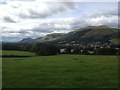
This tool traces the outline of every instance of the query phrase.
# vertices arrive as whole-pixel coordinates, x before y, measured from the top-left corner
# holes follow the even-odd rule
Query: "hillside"
[[[60,33],[52,33],[54,34],[49,34],[41,38],[34,39],[36,40],[34,41],[40,42],[53,41],[59,38],[64,35],[66,34]]]
[[[64,35],[66,34],[60,33],[52,33],[54,34],[49,34],[43,37],[39,37],[35,39],[30,38],[26,38],[18,42],[19,43],[25,44],[28,43],[28,44],[42,42],[53,41],[59,38]]]
[[[43,37],[41,37],[34,39],[29,38],[21,40],[19,43],[30,43],[45,42],[49,42],[47,41],[51,42],[49,41],[58,42],[65,41],[67,42],[76,41],[89,43],[90,42],[104,42],[113,41],[113,40],[118,38],[118,29],[107,27],[109,26],[102,25],[100,26],[90,26],[78,29],[74,31],[70,32],[66,34],[61,33],[57,33],[49,34]]]
[[[89,27],[82,28],[69,33],[65,35],[61,38],[57,39],[57,41],[65,41],[69,42],[73,41],[86,42],[96,42],[97,41],[104,42],[108,41],[112,39],[116,39],[118,37],[118,33],[117,29],[111,28],[107,26],[87,26]]]
[[[24,38],[24,39],[16,43],[21,43],[19,44],[23,43],[21,44],[29,43],[33,43],[34,41],[34,39],[30,38]]]

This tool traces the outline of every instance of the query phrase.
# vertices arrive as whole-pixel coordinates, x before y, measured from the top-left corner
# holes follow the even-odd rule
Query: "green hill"
[[[76,30],[65,35],[56,40],[57,41],[65,41],[69,42],[73,41],[88,42],[96,42],[97,41],[104,42],[108,41],[112,39],[116,39],[118,36],[118,30],[117,32],[118,29],[111,28],[107,26],[103,25],[101,26],[90,26]]]

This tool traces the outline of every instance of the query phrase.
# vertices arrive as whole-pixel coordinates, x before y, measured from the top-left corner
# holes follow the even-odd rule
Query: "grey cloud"
[[[3,5],[8,3],[5,1],[0,1],[0,5]]]
[[[49,29],[44,29],[34,28],[30,31],[41,33],[51,33],[51,30]]]
[[[67,5],[66,6],[72,9],[75,9],[75,3],[71,2],[63,2]]]
[[[0,27],[3,29],[4,29],[8,28],[5,26]]]
[[[21,34],[28,33],[28,31],[26,30],[22,30],[18,31],[7,31],[7,33],[20,33]]]
[[[23,33],[28,33],[29,31],[30,30],[26,31],[28,30],[22,30],[17,32],[22,34]]]
[[[46,12],[41,13],[33,10],[31,9],[27,10],[29,11],[30,17],[31,18],[47,18],[45,17],[49,16],[50,13],[48,12],[44,13]]]
[[[4,22],[11,23],[16,23],[11,17],[7,16],[6,15],[3,19]]]
[[[29,30],[31,31],[39,33],[51,33],[51,28],[46,26],[47,27],[36,26],[38,27],[35,27]]]

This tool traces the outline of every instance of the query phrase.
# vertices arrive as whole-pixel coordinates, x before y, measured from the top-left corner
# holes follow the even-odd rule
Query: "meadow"
[[[13,57],[15,58],[9,57],[2,58],[3,76],[2,78],[3,82],[2,81],[3,88],[117,88],[118,86],[118,58],[117,56],[101,55],[65,55],[65,54],[50,56],[37,56],[33,53],[29,52],[17,51],[3,51],[3,55],[29,55],[32,57]]]

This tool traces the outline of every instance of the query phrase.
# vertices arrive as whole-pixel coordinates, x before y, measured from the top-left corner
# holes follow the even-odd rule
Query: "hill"
[[[73,41],[86,42],[99,42],[97,41],[101,42],[105,42],[108,41],[112,39],[117,39],[118,37],[118,29],[111,28],[107,26],[103,25],[101,26],[90,26],[83,28],[81,28],[72,32],[69,33],[58,39],[57,38],[57,42],[60,41],[64,41],[69,42]]]
[[[30,38],[24,38],[24,39],[18,42],[18,43],[22,44],[21,43],[23,44],[28,43],[33,43],[34,41],[34,39]]]
[[[90,26],[78,29],[74,31],[70,32],[66,34],[61,33],[57,33],[49,34],[43,37],[41,37],[34,39],[29,38],[21,40],[19,43],[30,43],[45,42],[52,42],[50,41],[57,42],[65,41],[66,42],[77,41],[82,43],[83,42],[89,43],[94,42],[104,42],[113,41],[113,39],[117,39],[118,37],[118,29],[114,28],[111,28],[107,26],[103,25],[99,26]]]
[[[30,38],[26,38],[18,42],[18,43],[23,44],[27,44],[25,43],[29,44],[33,43],[44,42],[53,41],[66,34],[60,33],[52,33],[54,34],[49,34],[43,37],[41,37],[34,39]]]
[[[64,35],[66,34],[60,33],[51,33],[53,34],[49,34],[43,37],[35,39],[36,42],[40,42],[53,41],[59,38]]]

